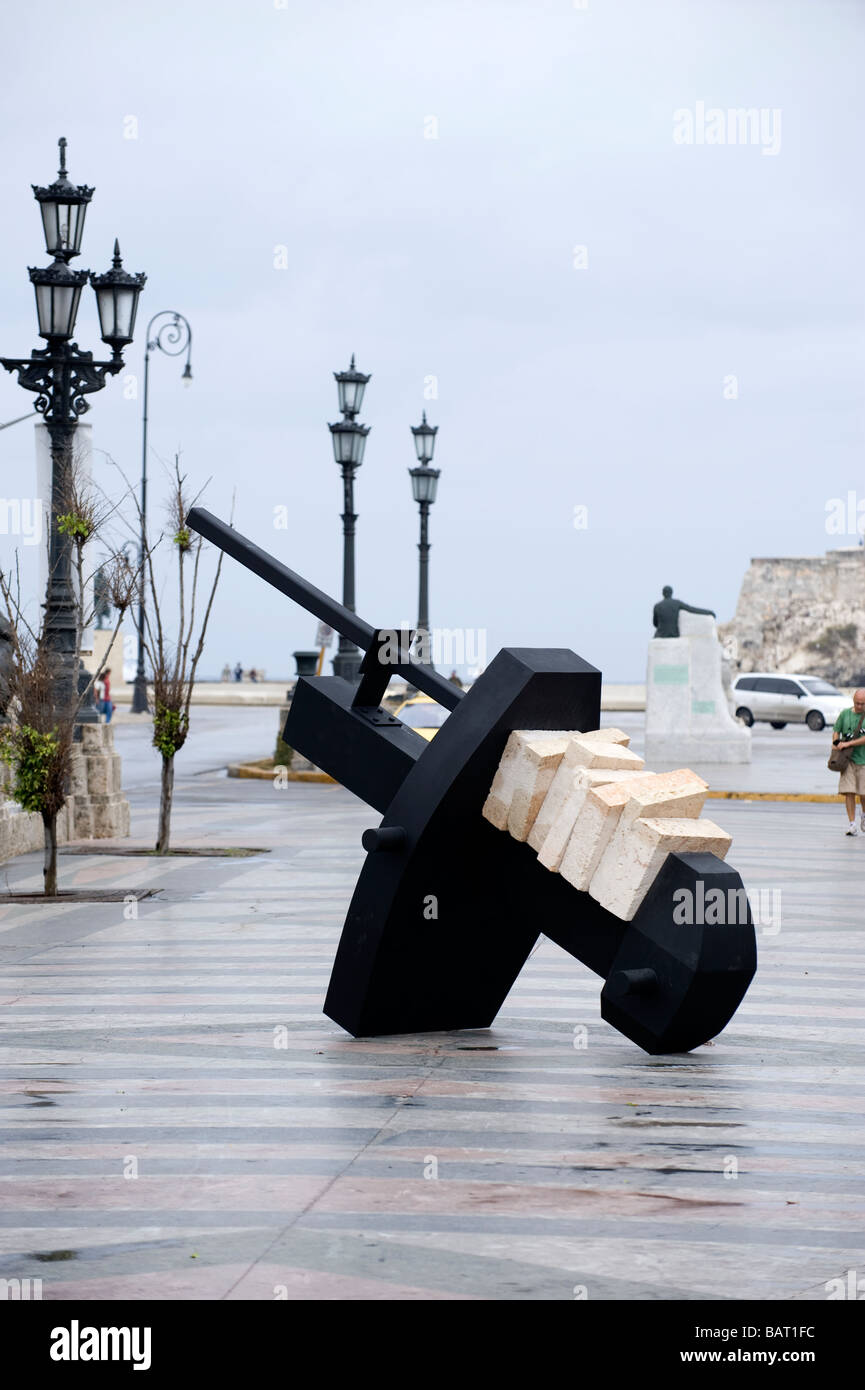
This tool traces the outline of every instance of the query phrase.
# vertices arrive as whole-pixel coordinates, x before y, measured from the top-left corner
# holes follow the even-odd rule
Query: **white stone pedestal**
[[[751,733],[730,713],[722,679],[722,653],[713,617],[681,611],[679,617],[679,638],[652,639],[649,644],[646,695],[645,755],[647,764],[664,763],[692,766],[708,763],[749,763],[751,759]]]
[[[121,756],[114,751],[113,729],[108,723],[82,725],[81,742],[73,747],[70,783],[72,814],[71,834],[76,838],[91,839],[126,837],[130,832],[130,804],[122,793],[122,771]]]

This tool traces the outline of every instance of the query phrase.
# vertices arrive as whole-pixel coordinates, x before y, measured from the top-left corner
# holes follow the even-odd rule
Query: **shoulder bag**
[[[852,749],[839,749],[833,744],[827,765],[830,770],[841,773],[845,770],[852,760]],[[858,726],[854,733],[840,736],[841,741],[847,741],[860,737],[865,716],[865,713],[860,717]]]

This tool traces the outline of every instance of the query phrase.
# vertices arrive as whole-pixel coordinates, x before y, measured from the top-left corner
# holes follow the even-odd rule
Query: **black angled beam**
[[[279,591],[293,600],[365,651],[372,645],[376,630],[350,610],[313,585],[204,508],[193,507],[186,517],[188,526],[210,541]],[[393,665],[391,673],[400,675],[449,710],[456,708],[464,693],[458,687],[425,664],[410,661]]]

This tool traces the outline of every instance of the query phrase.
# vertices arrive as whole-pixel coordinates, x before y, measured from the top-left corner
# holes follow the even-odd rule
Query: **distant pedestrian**
[[[241,664],[238,662],[234,669],[234,678],[235,682],[239,682],[242,680],[243,672]]]
[[[102,698],[99,705],[99,712],[105,716],[105,722],[110,723],[114,708],[113,704],[110,697],[110,683],[111,669],[107,668],[103,675],[102,684]]]
[[[222,671],[221,678],[222,682],[230,682],[232,675],[231,667],[227,662]]]
[[[458,675],[456,670],[453,669],[448,679],[452,683],[456,685],[459,689],[463,689],[462,683]]]
[[[251,668],[249,672],[249,678],[251,682],[255,683],[258,679],[256,668]]]
[[[838,791],[845,796],[846,811],[849,824],[845,834],[855,836],[859,833],[856,823],[856,795],[860,800],[860,827],[865,833],[865,731],[865,689],[857,689],[854,693],[852,707],[842,711],[835,722],[833,732],[833,748],[840,750],[850,749],[850,760],[840,775]]]

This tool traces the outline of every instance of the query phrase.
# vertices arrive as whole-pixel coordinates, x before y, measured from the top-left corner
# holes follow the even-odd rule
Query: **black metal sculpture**
[[[366,652],[358,687],[336,676],[298,679],[283,738],[384,815],[380,825],[361,837],[368,854],[349,907],[324,1006],[325,1014],[356,1036],[490,1027],[541,932],[606,980],[600,999],[602,1017],[651,1054],[688,1051],[718,1034],[735,1012],[756,969],[756,945],[750,910],[724,926],[674,922],[674,891],[689,888],[699,902],[717,887],[736,905],[744,899],[740,875],[713,854],[670,854],[632,922],[623,921],[540,865],[534,851],[491,826],[480,813],[509,735],[515,729],[594,729],[599,725],[601,673],[568,649],[503,649],[467,693],[410,657],[410,634],[373,628],[205,510],[193,508],[187,524]],[[380,706],[392,675],[399,674],[453,712],[433,741],[428,743]]]

